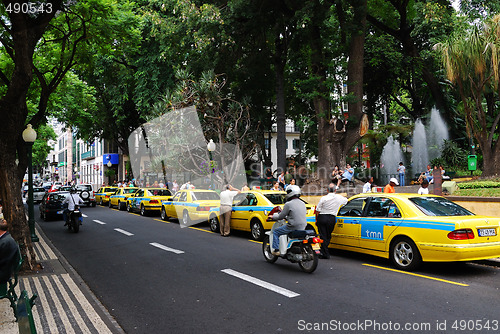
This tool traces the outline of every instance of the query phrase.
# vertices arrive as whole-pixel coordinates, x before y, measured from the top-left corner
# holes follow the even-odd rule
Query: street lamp
[[[109,161],[108,159],[107,166],[109,170],[112,166],[112,164],[110,160]],[[108,174],[108,185],[111,185],[111,174]],[[108,158],[109,159],[109,155]]]
[[[31,237],[31,242],[38,242],[39,240],[35,233],[35,229],[34,224],[35,224],[34,215],[34,203],[33,192],[32,153],[32,147],[35,140],[36,140],[37,134],[32,128],[32,124],[28,124],[26,129],[22,133],[23,140],[25,141],[28,148],[28,223],[30,231]]]
[[[216,146],[212,139],[211,138],[209,142],[207,145],[207,150],[209,151],[210,167],[210,182],[212,190],[213,190],[214,186],[213,185],[213,171],[214,173],[213,166],[213,161],[212,152],[215,150]]]

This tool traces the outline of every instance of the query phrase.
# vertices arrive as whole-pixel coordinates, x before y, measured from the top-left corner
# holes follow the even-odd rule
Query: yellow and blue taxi
[[[264,190],[251,190],[244,191],[236,195],[233,199],[232,211],[230,224],[230,228],[236,230],[249,231],[254,240],[263,240],[266,230],[270,230],[275,222],[270,219],[269,214],[276,206],[283,207],[285,203],[285,198],[286,192],[282,191]],[[219,231],[219,216],[220,208],[218,207],[211,210],[209,214],[210,219],[209,223],[211,231],[215,232]],[[307,213],[307,225],[306,229],[314,230],[317,232],[314,212],[315,206],[306,203]]]
[[[499,218],[476,215],[462,207],[440,196],[409,194],[366,193],[352,196],[346,205],[339,210],[336,224],[329,247],[333,248],[353,251],[387,258],[391,260],[398,269],[412,270],[418,267],[423,261],[434,262],[469,261],[500,257]]]
[[[162,201],[170,200],[172,196],[171,190],[164,188],[140,188],[133,194],[127,198],[127,211],[130,212],[139,211],[142,216],[145,216],[153,212],[159,212],[162,206]]]
[[[114,194],[109,197],[109,203],[108,201],[109,208],[113,208],[115,206],[120,210],[125,210],[126,208],[127,202],[127,198],[136,192],[139,188],[137,187],[121,187],[116,190]]]
[[[209,215],[209,211],[213,208],[220,206],[220,198],[218,193],[212,190],[194,189],[187,190],[181,190],[176,193],[171,200],[166,201],[162,201],[161,213],[161,217],[164,221],[171,217],[173,218],[182,219],[183,225],[190,225],[194,223],[199,223],[204,221],[208,221]]]
[[[97,204],[98,202],[101,206],[107,204],[109,201],[109,197],[115,193],[118,188],[119,187],[102,187],[98,189],[98,190],[95,194],[95,199]]]

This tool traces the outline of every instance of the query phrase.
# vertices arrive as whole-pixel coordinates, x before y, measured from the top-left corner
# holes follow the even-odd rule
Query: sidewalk
[[[125,333],[100,303],[84,282],[38,227],[36,232],[40,240],[38,243],[33,243],[37,260],[44,267],[40,272],[27,276],[19,276],[19,283],[17,288],[18,296],[22,290],[27,290],[30,297],[36,292],[38,297],[32,310],[37,333],[55,334],[60,333]],[[18,325],[14,317],[13,312],[7,299],[1,299],[0,304],[0,334],[19,334]]]

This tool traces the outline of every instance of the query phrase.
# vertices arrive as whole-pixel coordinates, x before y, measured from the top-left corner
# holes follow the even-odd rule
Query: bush
[[[496,181],[476,181],[472,182],[468,182],[458,183],[459,188],[462,189],[472,189],[493,188],[500,188],[500,182]]]
[[[467,166],[467,155],[468,157],[467,151],[459,146],[456,142],[449,140],[444,140],[444,142],[441,154],[441,158],[445,161],[445,165],[449,167],[453,167],[455,169],[459,169]]]

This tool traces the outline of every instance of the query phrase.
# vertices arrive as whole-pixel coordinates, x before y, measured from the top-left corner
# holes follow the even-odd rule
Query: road
[[[409,274],[394,270],[389,262],[383,259],[346,252],[336,252],[330,260],[320,260],[318,268],[313,274],[303,273],[297,265],[281,259],[272,265],[264,261],[260,244],[249,240],[247,233],[234,233],[227,239],[209,231],[207,225],[182,229],[174,219],[167,223],[156,217],[145,217],[104,207],[83,208],[84,224],[78,234],[69,233],[63,226],[63,221],[37,221],[45,233],[85,281],[108,310],[127,333],[292,333],[315,332],[358,332],[377,333],[394,332],[459,333],[496,332],[500,329],[499,268],[477,263],[426,264],[417,272]]]

